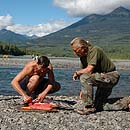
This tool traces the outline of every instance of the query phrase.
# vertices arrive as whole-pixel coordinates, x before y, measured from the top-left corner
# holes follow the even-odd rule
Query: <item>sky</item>
[[[0,30],[2,29],[6,29],[14,32],[19,34],[31,36],[35,35],[41,37],[57,31],[66,27],[78,21],[84,17],[93,14],[98,14],[103,15],[111,12],[115,9],[121,6],[126,7],[124,8],[130,9],[130,0],[106,0],[108,1],[102,0],[0,0]]]

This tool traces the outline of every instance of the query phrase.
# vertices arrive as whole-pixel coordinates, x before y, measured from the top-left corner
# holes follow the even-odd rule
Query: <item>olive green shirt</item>
[[[85,68],[89,65],[91,65],[95,66],[93,72],[94,73],[99,72],[97,73],[110,72],[116,70],[116,68],[112,61],[109,59],[102,49],[96,46],[90,46],[89,45],[88,52],[87,56],[83,57],[80,57],[81,64],[81,68]]]

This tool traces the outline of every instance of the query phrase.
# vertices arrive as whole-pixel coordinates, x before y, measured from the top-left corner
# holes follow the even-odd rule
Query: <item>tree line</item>
[[[13,55],[15,56],[26,55],[27,53],[26,47],[25,49],[21,49],[16,46],[17,45],[11,44],[0,42],[0,54],[6,55],[4,54],[9,55]]]

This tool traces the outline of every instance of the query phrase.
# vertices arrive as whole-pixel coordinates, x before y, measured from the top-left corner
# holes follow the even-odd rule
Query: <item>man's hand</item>
[[[76,71],[73,75],[73,80],[75,80],[80,77],[79,76]]]
[[[46,95],[45,93],[40,93],[37,98],[37,100],[36,98],[37,102],[42,102],[44,99]]]
[[[28,103],[32,102],[32,97],[28,96],[29,95],[24,95],[23,98],[24,102]]]

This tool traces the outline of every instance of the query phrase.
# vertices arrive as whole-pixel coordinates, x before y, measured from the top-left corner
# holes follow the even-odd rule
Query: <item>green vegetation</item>
[[[24,47],[18,47],[15,45],[10,44],[8,43],[0,42],[0,54],[5,54],[17,56],[24,55],[30,55],[34,54],[43,55],[59,57],[75,57],[74,53],[73,52],[69,43],[63,44],[56,44],[56,46],[52,45],[43,45],[45,46],[38,45],[34,47],[33,45],[33,47],[29,46],[24,49],[22,48]],[[113,44],[113,45],[106,44],[102,45],[101,44],[97,45],[100,46],[107,54],[111,59],[130,59],[130,44],[115,44],[117,45]]]
[[[52,45],[43,45],[45,46],[38,45],[35,47],[29,49],[34,50],[32,52],[33,54],[44,55],[50,56],[61,57],[74,57],[73,53],[68,43],[68,46],[67,44],[65,45],[61,44],[56,44],[56,46]]]
[[[23,55],[27,54],[27,50],[25,49],[20,49],[15,45],[7,44],[9,43],[0,42],[0,54],[6,55],[4,54],[8,55],[12,55],[16,56]]]
[[[63,57],[75,57],[75,56],[71,48],[70,44],[65,44],[65,45],[63,44],[59,45],[59,44],[55,46],[54,45],[50,46],[51,45],[47,45],[40,47],[42,46],[37,46],[35,49],[35,51],[33,51],[33,54],[44,55],[50,56]],[[104,51],[110,58],[115,59],[130,59],[130,44],[123,44],[123,45],[121,44],[102,45],[99,44],[98,46],[102,48],[103,48]]]
[[[118,45],[109,45],[101,46],[108,55],[110,58],[115,59],[130,59],[130,44],[122,44],[124,45],[120,44]]]

